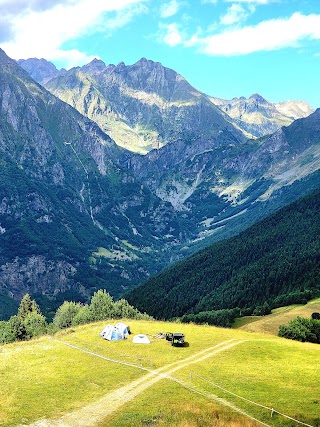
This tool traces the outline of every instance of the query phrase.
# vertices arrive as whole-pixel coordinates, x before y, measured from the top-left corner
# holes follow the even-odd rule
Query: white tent
[[[125,337],[121,332],[119,329],[114,326],[112,326],[103,336],[104,339],[111,341],[120,340],[124,340],[125,338]]]
[[[125,336],[129,335],[131,333],[130,331],[130,327],[124,323],[123,322],[119,322],[114,326]]]
[[[133,343],[144,344],[150,344],[150,340],[149,339],[146,335],[142,334],[139,334],[134,336],[132,341]]]
[[[109,324],[108,325],[107,324],[101,332],[100,331],[100,336],[103,337],[104,337],[105,334],[109,332],[109,330],[113,328],[113,325]]]

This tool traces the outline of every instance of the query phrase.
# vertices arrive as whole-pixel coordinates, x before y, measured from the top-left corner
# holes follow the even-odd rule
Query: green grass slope
[[[60,426],[76,427],[85,426],[115,427],[136,426],[215,426],[252,427],[260,425],[253,418],[270,426],[292,426],[292,422],[281,415],[274,413],[271,419],[271,410],[252,404],[249,400],[314,426],[319,425],[319,413],[320,347],[314,344],[296,342],[266,335],[213,327],[151,321],[129,321],[133,333],[150,333],[151,345],[132,344],[132,334],[127,341],[109,342],[100,338],[99,333],[105,324],[101,322],[63,331],[53,337],[44,337],[33,341],[0,346],[0,425],[4,427],[21,426],[45,427]],[[182,348],[172,347],[168,341],[152,337],[160,331],[180,331],[185,333],[188,345]]]
[[[286,305],[299,296],[317,294],[320,288],[320,209],[320,189],[282,209],[233,238],[215,244],[197,253],[188,259],[177,264],[158,275],[149,279],[146,283],[131,291],[126,297],[131,304],[157,318],[170,318],[190,312],[197,313],[203,311],[231,308],[254,308],[265,303],[275,307]]]
[[[279,326],[282,324],[288,324],[292,320],[299,316],[301,317],[310,318],[313,312],[320,312],[320,299],[315,299],[304,305],[293,305],[274,309],[271,314],[264,316],[247,316],[236,320],[233,327],[239,329],[252,332],[265,333],[276,335],[278,334]]]

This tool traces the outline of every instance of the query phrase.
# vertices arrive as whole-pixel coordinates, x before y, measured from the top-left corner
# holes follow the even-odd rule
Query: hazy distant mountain
[[[303,101],[285,101],[283,102],[274,104],[277,110],[281,113],[288,117],[294,119],[292,120],[297,120],[297,119],[309,116],[314,110],[307,102]]]
[[[18,60],[18,64],[28,72],[32,78],[42,85],[46,84],[49,80],[65,73],[67,73],[65,69],[58,70],[55,65],[48,61],[44,59],[31,58],[26,60],[22,59]]]
[[[240,129],[246,132],[249,137],[261,137],[265,135],[270,134],[276,131],[282,126],[287,126],[297,119],[306,117],[314,111],[310,105],[303,101],[288,101],[276,104],[268,101],[259,94],[255,94],[248,98],[242,97],[226,100],[210,97],[211,101],[225,112]]]

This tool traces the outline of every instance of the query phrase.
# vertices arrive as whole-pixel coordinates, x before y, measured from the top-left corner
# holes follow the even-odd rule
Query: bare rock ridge
[[[58,70],[55,65],[48,61],[44,59],[31,58],[26,60],[22,59],[18,60],[18,64],[23,68],[30,74],[32,78],[42,85],[44,85],[53,78],[54,78],[67,72],[65,69]]]
[[[77,67],[69,71],[71,76],[78,72],[94,77],[101,78],[97,80],[83,82],[80,76],[78,84],[91,84],[90,95],[86,90],[71,96],[70,91],[76,91],[75,87],[70,87],[70,83],[63,87],[64,81],[60,79],[58,87],[49,81],[65,74],[65,70],[58,71],[49,61],[31,59],[19,61],[20,65],[26,69],[41,84],[48,84],[48,89],[77,109],[83,114],[98,122],[114,139],[119,145],[134,151],[143,153],[165,145],[165,141],[160,132],[151,133],[153,126],[149,122],[145,123],[136,119],[134,123],[130,122],[131,111],[123,117],[123,111],[118,111],[117,100],[108,100],[109,92],[105,86],[114,84],[119,85],[121,95],[129,95],[133,98],[137,98],[145,104],[157,104],[163,108],[167,108],[169,103],[175,103],[176,108],[185,103],[196,103],[205,97],[227,114],[227,119],[239,129],[248,137],[260,137],[274,132],[282,126],[287,126],[297,119],[306,117],[314,111],[311,106],[304,101],[287,101],[280,103],[273,103],[268,101],[259,94],[254,94],[249,98],[241,97],[230,100],[208,97],[194,88],[180,75],[156,62],[142,58],[136,63],[128,67],[122,62],[116,66],[112,64],[107,66],[102,60],[95,59],[83,67]],[[86,100],[90,96],[90,104],[93,106],[95,96],[94,91],[98,89],[99,107],[99,113],[93,107],[90,112],[85,109]],[[47,68],[46,79],[38,75],[38,67],[36,61],[40,61],[42,69]],[[100,103],[106,97],[109,102]],[[102,77],[110,74],[109,78]],[[100,117],[103,112],[104,118]],[[104,90],[100,90],[102,85]]]
[[[268,101],[259,94],[254,94],[248,98],[241,97],[230,100],[223,100],[218,98],[210,97],[211,101],[216,105],[230,117],[232,122],[242,130],[247,133],[247,135],[255,138],[270,134],[276,131],[282,126],[287,126],[297,119],[306,117],[314,111],[310,105],[303,101],[287,101],[280,103],[272,103]]]
[[[167,144],[174,143],[182,138],[192,140],[198,139],[200,135],[205,140],[213,139],[225,128],[239,140],[243,139],[243,134],[227,121],[224,114],[210,101],[208,97],[195,89],[180,75],[174,71],[163,66],[159,63],[143,58],[135,64],[127,66],[123,63],[116,65],[110,65],[101,70],[99,62],[99,73],[91,63],[86,66],[72,69],[62,76],[53,79],[45,86],[48,90],[89,118],[95,121],[119,145],[131,151],[145,154],[153,149],[159,149]]]
[[[236,123],[206,95],[198,91],[176,72],[144,58],[132,65],[106,65],[100,60],[95,60],[83,67],[77,67],[51,78],[44,89],[21,67],[0,50],[0,288],[0,293],[18,298],[24,293],[38,294],[50,301],[70,294],[75,299],[86,298],[99,288],[105,288],[116,297],[174,260],[178,260],[210,243],[235,234],[277,209],[320,185],[320,114],[319,110],[263,138],[247,139]],[[263,108],[272,117],[273,107],[259,95],[253,95],[247,103],[246,112],[253,114]],[[287,111],[295,108],[286,105]]]
[[[1,116],[0,133],[0,227],[0,294],[6,294],[18,299],[26,292],[45,295],[49,299],[70,291],[79,298],[91,294],[94,289],[106,287],[107,282],[111,283],[109,291],[116,295],[127,287],[147,277],[155,268],[154,256],[162,263],[161,246],[169,245],[173,238],[162,239],[175,224],[175,234],[180,232],[173,208],[160,200],[130,174],[115,163],[122,150],[94,123],[48,92],[31,78],[26,71],[0,51],[0,112]],[[166,220],[171,217],[171,224]]]

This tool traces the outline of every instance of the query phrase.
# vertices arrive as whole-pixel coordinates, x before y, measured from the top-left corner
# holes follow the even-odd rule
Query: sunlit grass
[[[250,316],[241,318],[236,320],[233,326],[235,328],[240,328],[247,331],[261,333],[266,333],[276,335],[278,334],[279,326],[282,324],[288,324],[292,320],[298,316],[310,318],[313,312],[320,312],[320,298],[311,301],[304,305],[293,305],[274,309],[270,315],[259,317]]]
[[[133,401],[128,403],[120,412],[103,421],[98,427],[131,427],[146,426],[177,427],[197,427],[201,426],[232,427],[257,427],[257,423],[220,405],[216,402],[194,394],[177,384],[163,379],[161,382],[155,385]]]
[[[13,426],[22,422],[27,423],[43,417],[58,417],[67,411],[73,410],[84,405],[89,401],[97,399],[116,387],[123,385],[141,375],[140,371],[132,368],[115,364],[110,368],[107,362],[71,348],[45,337],[35,341],[1,347],[0,360],[0,425]]]
[[[82,326],[57,333],[55,337],[44,337],[33,341],[0,346],[0,425],[7,427],[30,423],[42,418],[54,419],[87,405],[147,373],[143,369],[159,369],[163,366],[182,360],[198,352],[228,340],[241,340],[241,343],[209,358],[176,371],[172,375],[200,391],[224,398],[248,413],[266,422],[270,422],[270,414],[225,393],[197,377],[199,375],[239,395],[280,411],[316,426],[320,411],[320,346],[295,342],[275,337],[236,330],[186,324],[149,321],[127,321],[133,333],[126,341],[110,342],[102,339],[99,335],[107,321]],[[239,427],[256,425],[238,414],[214,401],[193,393],[166,379],[162,379],[127,404],[102,423],[103,427],[152,425],[157,426],[230,426]],[[183,348],[172,347],[168,341],[152,337],[159,332],[184,332],[188,345]],[[106,357],[136,366],[120,365],[67,346],[62,342],[66,342]],[[151,345],[132,344],[132,336],[139,333],[149,334]],[[275,415],[272,420],[272,426],[290,426]]]

